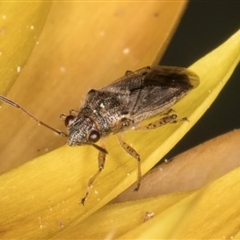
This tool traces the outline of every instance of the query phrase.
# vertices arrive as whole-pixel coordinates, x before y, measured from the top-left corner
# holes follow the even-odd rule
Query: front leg
[[[98,158],[98,170],[94,175],[91,179],[90,177],[87,187],[86,192],[84,197],[82,198],[80,203],[84,205],[85,202],[90,193],[92,186],[93,183],[98,176],[100,174],[104,167],[106,158],[106,152],[102,151],[99,151]],[[104,149],[105,149],[103,145],[102,147]]]

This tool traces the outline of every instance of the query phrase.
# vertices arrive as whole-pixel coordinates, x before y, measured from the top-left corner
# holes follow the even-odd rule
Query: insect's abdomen
[[[125,110],[129,112],[131,117],[135,123],[151,117],[161,113],[172,107],[175,103],[184,97],[189,91],[198,86],[199,82],[198,76],[192,72],[186,69],[175,67],[154,66],[150,68],[146,68],[146,71],[142,71],[144,75],[141,75],[141,70],[139,74],[140,75],[136,75],[135,79],[140,78],[140,85],[135,84],[136,88],[132,83],[132,86],[129,97],[129,102]],[[134,76],[131,77],[134,79]]]

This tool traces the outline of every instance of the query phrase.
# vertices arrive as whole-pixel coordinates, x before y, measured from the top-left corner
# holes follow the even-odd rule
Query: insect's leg
[[[141,126],[137,128],[140,130],[145,130],[154,129],[170,123],[176,123],[184,121],[188,121],[189,120],[185,117],[180,119],[177,119],[177,115],[175,114],[170,114],[172,115],[168,115],[156,121],[145,126]]]
[[[94,175],[89,181],[87,187],[85,195],[81,200],[81,204],[85,205],[84,204],[85,202],[90,193],[92,186],[93,183],[98,176],[101,172],[103,170],[106,158],[106,152],[102,151],[99,151],[98,158],[98,170]]]
[[[77,116],[79,112],[77,110],[71,109],[70,111],[70,115]]]
[[[137,160],[138,167],[137,184],[136,189],[135,187],[134,191],[138,191],[140,187],[141,183],[142,174],[141,173],[141,161],[140,156],[136,151],[135,149],[134,149],[129,145],[125,142],[123,140],[120,134],[116,135],[118,136],[118,140],[123,149],[129,154]]]
[[[67,117],[67,115],[63,114],[61,114],[60,117],[62,121],[66,121],[65,120]]]
[[[161,114],[162,115],[169,115],[174,113],[176,112],[172,109],[170,109],[166,111]]]
[[[72,116],[77,116],[78,115],[78,111],[73,109],[71,110],[70,111],[70,115]],[[65,121],[65,120],[69,115],[61,114],[60,116],[61,120]]]
[[[134,74],[134,72],[129,70],[128,69],[125,73],[125,76],[130,76],[128,75]]]

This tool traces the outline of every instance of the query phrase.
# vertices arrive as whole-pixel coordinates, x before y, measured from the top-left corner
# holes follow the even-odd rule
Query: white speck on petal
[[[99,35],[102,36],[106,35],[105,34],[105,32],[104,31],[100,31]]]
[[[66,72],[66,68],[63,66],[61,66],[60,69],[61,72]]]
[[[124,50],[123,48],[123,53],[126,54],[127,54],[131,51],[130,50],[129,48],[125,48]]]

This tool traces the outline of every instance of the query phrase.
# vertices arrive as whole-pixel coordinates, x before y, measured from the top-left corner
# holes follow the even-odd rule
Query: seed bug
[[[186,117],[178,119],[177,114],[173,113],[171,107],[182,98],[191,90],[199,85],[199,79],[196,74],[187,69],[178,67],[160,66],[152,66],[143,68],[133,72],[128,70],[123,77],[118,79],[109,85],[97,90],[92,89],[88,93],[82,107],[77,111],[72,109],[69,115],[62,114],[60,117],[64,120],[67,130],[67,134],[50,126],[39,120],[19,105],[5,97],[0,95],[0,99],[12,106],[18,108],[39,124],[44,126],[61,136],[66,137],[68,146],[92,145],[99,151],[98,158],[98,170],[89,181],[85,195],[80,202],[84,204],[90,192],[93,183],[104,167],[107,151],[103,143],[100,146],[95,143],[105,138],[111,134],[117,134],[119,143],[125,151],[137,160],[138,172],[136,190],[140,189],[141,179],[141,167],[140,156],[134,148],[129,145],[122,139],[121,134],[124,131],[132,128],[139,129],[154,129],[169,123],[175,123],[187,120]],[[156,115],[161,115],[160,119],[145,126],[141,126],[141,122]]]

